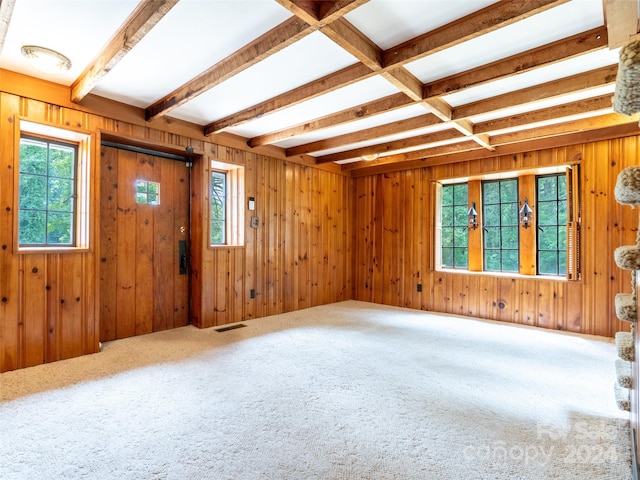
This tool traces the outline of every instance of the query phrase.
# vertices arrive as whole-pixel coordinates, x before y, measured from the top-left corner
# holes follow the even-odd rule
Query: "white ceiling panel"
[[[81,103],[85,95],[115,100],[139,108],[141,115],[149,119],[165,118],[186,121],[205,135],[216,132],[218,140],[229,133],[259,148],[265,144],[285,158],[292,148],[322,140],[322,151],[310,152],[308,161],[328,162],[338,157],[321,158],[331,154],[358,159],[357,149],[384,143],[386,151],[405,151],[406,140],[419,136],[421,145],[409,150],[425,150],[443,144],[437,131],[455,128],[449,112],[481,100],[488,113],[454,119],[464,125],[498,120],[544,108],[553,116],[561,116],[567,103],[613,93],[620,45],[608,45],[614,33],[618,40],[637,36],[637,3],[594,0],[538,0],[534,2],[482,0],[342,0],[330,3],[319,0],[167,0],[163,2],[152,0],[17,0],[0,2],[0,82],[8,70],[70,87],[74,82],[88,87],[70,92],[69,100]],[[58,51],[71,59],[73,68],[56,76],[36,71],[20,54],[20,46],[31,43]],[[588,121],[570,127],[580,129],[626,128],[635,117],[605,115],[602,102],[584,102],[571,106],[576,118],[599,117],[603,123]],[[553,42],[558,63],[543,65],[537,61],[499,64],[515,56]],[[493,148],[472,133],[443,142],[459,145],[457,153]],[[432,111],[438,114],[437,124],[403,132],[400,122]],[[463,86],[445,84],[449,76],[483,67],[482,79]],[[122,38],[126,19],[136,18],[141,30],[127,29],[127,38],[140,39],[103,51],[111,38]],[[513,131],[514,141],[530,141],[538,124],[526,124]],[[428,38],[448,24],[447,45],[430,44]],[[565,46],[564,39],[596,29],[589,41]],[[491,107],[492,98],[517,92],[509,108],[502,102]],[[450,93],[438,93],[428,87],[441,79]],[[565,83],[562,95],[544,85],[550,81]],[[393,65],[384,64],[391,50],[399,55]],[[85,73],[85,68],[101,54],[104,60]],[[354,111],[347,122],[343,112],[361,108],[362,117]],[[389,111],[375,114],[383,98]],[[477,21],[478,11],[488,13],[486,22]],[[610,22],[627,16],[636,22]],[[567,123],[565,118],[550,118],[551,122]],[[236,54],[252,50],[256,56]],[[464,32],[464,37],[455,38],[456,31]],[[24,77],[15,76],[13,86]],[[486,132],[490,139],[499,132]],[[236,73],[229,75],[229,64]],[[299,92],[309,92],[306,99]]]
[[[288,148],[337,136],[351,133],[416,117],[427,113],[422,105],[411,105],[411,106],[386,112],[359,120],[312,132],[299,135],[292,138],[276,142],[273,144],[284,148]]]
[[[425,57],[417,61],[407,64],[406,68],[424,83],[428,83],[508,57],[597,27],[603,24],[601,0],[576,0],[546,11],[535,16],[510,25],[474,39]]]
[[[516,115],[565,104],[599,96],[613,93],[615,88],[614,83],[606,86],[585,90],[562,96],[553,97],[535,102],[518,105],[504,109],[494,111],[479,115],[470,116],[469,119],[474,124],[493,120],[507,116]]]
[[[372,0],[344,17],[385,51],[406,41],[442,26],[496,2],[492,0]]]
[[[560,79],[602,67],[614,65],[618,62],[618,52],[614,50],[598,50],[598,51],[572,58],[568,60],[514,75],[507,78],[485,83],[476,87],[472,87],[442,97],[453,107],[475,102],[536,85]]]
[[[206,68],[214,65],[276,26],[291,16],[290,12],[271,0],[242,0],[242,9],[236,0],[180,0],[160,21],[105,77],[94,90],[95,94],[144,108],[199,74]],[[203,117],[194,116],[191,120],[201,122]]]
[[[356,59],[317,31],[254,66],[236,75],[233,82],[225,82],[200,96],[188,104],[173,111],[172,116],[199,123],[203,117],[213,121],[222,118],[264,101],[309,82],[339,70],[355,63]],[[281,127],[273,125],[276,129]]]
[[[343,110],[369,102],[398,92],[396,88],[384,79],[377,77],[373,77],[341,89],[301,103],[278,112],[258,118],[229,130],[232,133],[243,136],[251,137],[277,131],[289,125],[297,125],[313,119],[323,117],[331,113]]]
[[[70,85],[79,76],[103,45],[109,40],[113,33],[135,8],[138,2],[134,0],[120,0],[116,1],[106,0],[17,0],[3,47],[0,53],[0,67],[9,70],[40,78],[64,85]],[[56,75],[43,73],[37,70],[26,61],[19,50],[24,45],[33,45],[44,46],[67,56],[71,61],[72,67],[69,71]]]

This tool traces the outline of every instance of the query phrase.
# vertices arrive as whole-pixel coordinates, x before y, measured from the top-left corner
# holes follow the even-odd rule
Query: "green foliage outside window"
[[[518,186],[516,178],[507,180],[485,181],[482,185],[483,207],[484,253],[484,271],[519,272],[519,266]]]
[[[77,149],[75,145],[28,137],[22,137],[20,144],[20,160],[18,241],[21,246],[71,246],[75,241],[76,180],[75,182]]]
[[[221,245],[226,243],[226,220],[227,202],[226,198],[227,184],[227,174],[219,171],[212,171],[211,178],[211,197],[210,226],[210,241],[212,245]]]
[[[463,184],[446,185],[442,187],[441,208],[441,248],[442,266],[446,268],[457,268],[464,269],[468,268],[468,232],[467,228],[468,212],[468,187],[466,183]]]
[[[136,203],[141,204],[156,205],[160,205],[160,184],[156,182],[153,182],[141,180],[136,180]]]
[[[537,255],[538,275],[566,275],[566,250],[567,198],[566,177],[563,173],[554,175],[540,176],[536,178],[537,206]]]

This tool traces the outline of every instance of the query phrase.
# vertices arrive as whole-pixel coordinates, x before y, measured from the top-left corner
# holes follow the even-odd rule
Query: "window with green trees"
[[[78,151],[78,145],[29,136],[22,136],[20,142],[19,179],[18,241],[20,246],[36,247],[41,246],[74,246],[76,241],[76,162]]]
[[[453,269],[491,273],[516,273],[522,275],[564,277],[568,280],[579,280],[581,276],[581,246],[580,179],[579,164],[543,167],[514,171],[508,176],[502,174],[480,175],[464,178],[453,178],[444,180],[436,188],[438,211],[435,228],[435,253],[436,269]],[[533,219],[522,223],[520,212],[526,199],[532,211]],[[474,207],[477,218],[470,224],[469,205]]]
[[[464,269],[468,268],[468,245],[467,224],[468,202],[467,204],[468,192],[468,187],[466,183],[447,185],[442,187],[441,194],[441,258],[442,266],[448,268],[453,268]]]
[[[518,185],[517,179],[483,181],[482,186],[483,214],[484,250],[484,270],[488,271],[509,272],[518,272],[519,266]]]
[[[567,216],[567,197],[566,174],[555,174],[536,177],[537,217],[537,261],[538,275],[566,275]]]
[[[213,170],[211,174],[211,206],[210,219],[211,223],[210,228],[210,241],[212,245],[221,245],[226,243],[227,192],[227,176],[226,172],[217,171]]]

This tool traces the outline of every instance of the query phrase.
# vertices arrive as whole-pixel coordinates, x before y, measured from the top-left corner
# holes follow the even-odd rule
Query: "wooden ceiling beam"
[[[451,121],[451,125],[461,133],[469,138],[484,148],[491,150],[496,150],[490,143],[488,135],[485,134],[481,135],[476,135],[474,132],[474,125],[470,120],[466,119],[462,119],[458,120]]]
[[[461,137],[461,141],[456,143],[431,147],[423,149],[386,156],[372,161],[361,160],[361,161],[346,163],[341,166],[341,171],[351,171],[353,176],[360,176],[361,171],[368,171],[375,167],[404,169],[407,167],[397,168],[401,165],[406,165],[411,161],[416,168],[439,164],[437,159],[449,155],[453,155],[471,151],[478,152],[484,151],[478,144],[468,137]],[[443,163],[452,163],[450,160]]]
[[[385,67],[410,62],[451,47],[527,18],[546,10],[567,2],[569,0],[509,0],[499,2],[471,14],[437,29],[407,41],[386,51],[383,58]]]
[[[496,150],[493,152],[482,149],[468,141],[445,146],[413,151],[395,155],[386,156],[372,162],[355,162],[342,165],[342,171],[351,170],[351,176],[355,177],[423,167],[490,158],[518,153],[602,140],[624,136],[640,134],[640,128],[636,119],[618,114],[609,114],[595,119],[587,119],[574,121],[566,126],[572,130],[564,132],[560,129],[547,130],[548,136],[539,138],[535,135],[528,137],[526,132],[522,132],[503,137],[500,144],[494,143]]]
[[[375,75],[370,69],[361,63],[358,63],[331,74],[249,108],[204,126],[204,136],[218,133],[229,127],[239,125],[246,122],[320,96],[332,91],[352,84]]]
[[[482,10],[482,23],[478,23],[478,13],[466,16],[443,28],[449,32],[445,35],[442,28],[408,41],[400,46],[383,53],[383,67],[376,72],[380,74],[389,72],[389,78],[396,74],[394,84],[398,85],[398,76],[409,74],[397,70],[403,65],[427,55],[458,44],[462,40],[456,36],[462,31],[467,32],[464,41],[480,36],[550,8],[560,5],[568,0],[511,0],[497,3],[495,7]],[[300,96],[300,92],[309,91],[314,97],[331,92],[370,77],[376,73],[363,64],[346,68],[351,74],[344,77],[345,83],[341,84],[335,81],[327,81],[328,77],[315,81],[284,94],[205,126],[204,135],[210,135],[270,113],[289,107],[308,99]],[[423,85],[422,92],[415,92],[415,83],[399,81],[400,88],[414,100],[425,98]],[[371,52],[367,53],[362,44],[358,47],[354,41],[350,46],[371,60],[368,62],[375,66],[374,56]],[[291,10],[299,7],[290,0],[276,0],[282,5]],[[433,39],[428,37],[432,34],[440,39],[433,43]],[[356,71],[360,71],[360,78],[355,75]],[[393,61],[388,60],[390,56],[394,57]],[[494,9],[500,6],[499,10]]]
[[[377,71],[382,68],[382,50],[366,36],[345,19],[339,19],[323,27],[319,30],[325,35],[372,70]]]
[[[529,128],[534,128],[535,124],[552,121],[559,123],[563,122],[564,118],[597,112],[601,115],[613,112],[612,107],[612,100],[613,94],[599,96],[561,105],[537,110],[520,114],[479,123],[474,126],[474,133],[478,134],[487,133],[494,133],[503,130],[531,125]]]
[[[547,108],[482,123],[475,125],[468,121],[458,120],[450,122],[451,126],[467,137],[471,141],[490,151],[496,150],[497,145],[518,141],[528,140],[537,136],[539,132],[543,132],[542,136],[555,135],[568,131],[573,131],[577,128],[600,128],[613,125],[623,124],[629,121],[629,117],[621,115],[614,117],[606,115],[612,111],[610,94],[592,98],[554,107]],[[328,161],[345,160],[354,158],[364,154],[356,155],[362,150],[352,150],[348,152],[343,152],[316,158],[317,163],[324,163]],[[418,145],[426,143],[419,143],[426,139],[432,144],[442,140],[434,136],[429,140],[428,136],[421,136],[411,143]],[[371,147],[364,153],[377,153],[381,154],[392,151],[388,143],[380,145],[387,148],[375,151],[375,147]],[[588,118],[575,120],[569,117],[590,113],[597,119],[590,122]],[[502,130],[516,127],[525,127],[516,132],[506,133],[498,133]],[[558,121],[550,125],[535,126],[532,124],[549,121]],[[338,158],[340,154],[345,154],[345,158]],[[392,157],[398,158],[394,155],[388,155],[383,158]],[[450,146],[448,153],[454,151]],[[469,148],[468,144],[464,144],[465,149]],[[435,147],[427,147],[425,151]]]
[[[419,129],[440,123],[440,120],[435,116],[429,113],[415,117],[358,131],[337,136],[330,138],[292,147],[285,150],[286,156],[292,156],[306,154],[339,147],[377,138],[382,138],[403,132]]]
[[[0,54],[2,52],[8,29],[15,5],[16,0],[0,0]]]
[[[380,71],[381,76],[391,83],[413,100],[419,102],[422,98],[422,82],[400,65],[396,68],[392,68],[382,71],[382,60],[383,52],[378,46],[346,20],[342,18],[335,21],[322,28],[321,32],[327,36],[346,51],[354,56],[365,65],[375,72]]]
[[[397,94],[391,95],[369,103],[357,106],[323,117],[319,118],[276,132],[252,138],[246,143],[252,148],[277,142],[281,140],[323,129],[347,123],[394,110],[413,104],[413,102],[402,93]]]
[[[368,2],[370,0],[276,0],[276,2],[307,23],[319,27],[335,21],[356,8]]]
[[[292,17],[216,64],[198,76],[178,88],[150,106],[146,110],[146,120],[150,121],[166,114],[190,100],[239,73],[292,44],[316,30],[297,17]]]
[[[407,70],[403,67],[399,67],[382,71],[380,75],[392,84],[415,102],[418,102],[422,100],[423,88],[422,82]]]
[[[554,64],[567,59],[602,49],[607,47],[607,32],[605,27],[600,27],[578,34],[492,63],[429,83],[424,86],[424,98],[427,99],[454,93],[462,90],[489,82],[507,78],[542,67]]]
[[[445,122],[453,120],[461,128],[465,127],[469,133],[478,136],[506,128],[544,121],[556,117],[565,117],[582,113],[611,108],[612,94],[609,94],[516,115],[476,124],[469,128],[469,124],[461,124],[460,120],[468,120],[469,116],[486,114],[504,108],[528,104],[541,99],[582,91],[615,82],[615,74],[616,66],[599,69],[552,82],[539,86],[529,88],[451,109],[445,102],[438,98],[426,101],[434,115],[428,118],[438,118]],[[389,136],[396,125],[400,127],[404,122],[398,122],[357,132],[358,136],[353,133],[290,148],[286,150],[287,155],[306,153],[337,147],[382,136],[382,132]],[[398,131],[407,131],[413,128],[399,128]],[[565,88],[563,80],[567,82],[569,88]],[[550,95],[541,95],[542,91]],[[487,141],[481,136],[480,141]],[[369,131],[370,135],[364,133]]]
[[[564,122],[515,132],[500,134],[491,137],[495,145],[502,145],[520,142],[533,139],[553,136],[564,135],[573,132],[582,131],[597,130],[607,127],[618,126],[633,123],[638,124],[638,118],[614,113],[609,113],[604,115]]]
[[[177,4],[179,0],[142,0],[121,26],[77,79],[71,84],[71,102],[79,103],[119,61],[123,59],[128,52]]]
[[[440,131],[403,139],[355,149],[319,157],[316,158],[316,164],[320,164],[345,160],[349,160],[368,155],[382,155],[385,153],[440,142],[463,138],[457,130],[453,129],[449,129]]]
[[[496,96],[483,100],[459,106],[452,110],[452,118],[456,119],[467,118],[477,115],[500,110],[545,99],[550,99],[573,93],[615,84],[617,72],[617,65],[605,67],[538,85]]]
[[[639,19],[638,2],[635,0],[603,0],[603,5],[605,16],[605,21],[608,30],[609,48],[614,49],[625,45],[636,38],[639,30],[638,25]]]

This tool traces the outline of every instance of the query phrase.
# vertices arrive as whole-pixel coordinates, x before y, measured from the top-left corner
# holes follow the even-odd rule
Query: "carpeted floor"
[[[223,332],[188,327],[107,343],[101,353],[0,375],[0,478],[4,480],[75,479],[236,479],[404,479],[590,479],[631,480],[628,415],[617,410],[613,392],[616,349],[610,340],[349,301],[246,322],[247,327]]]

